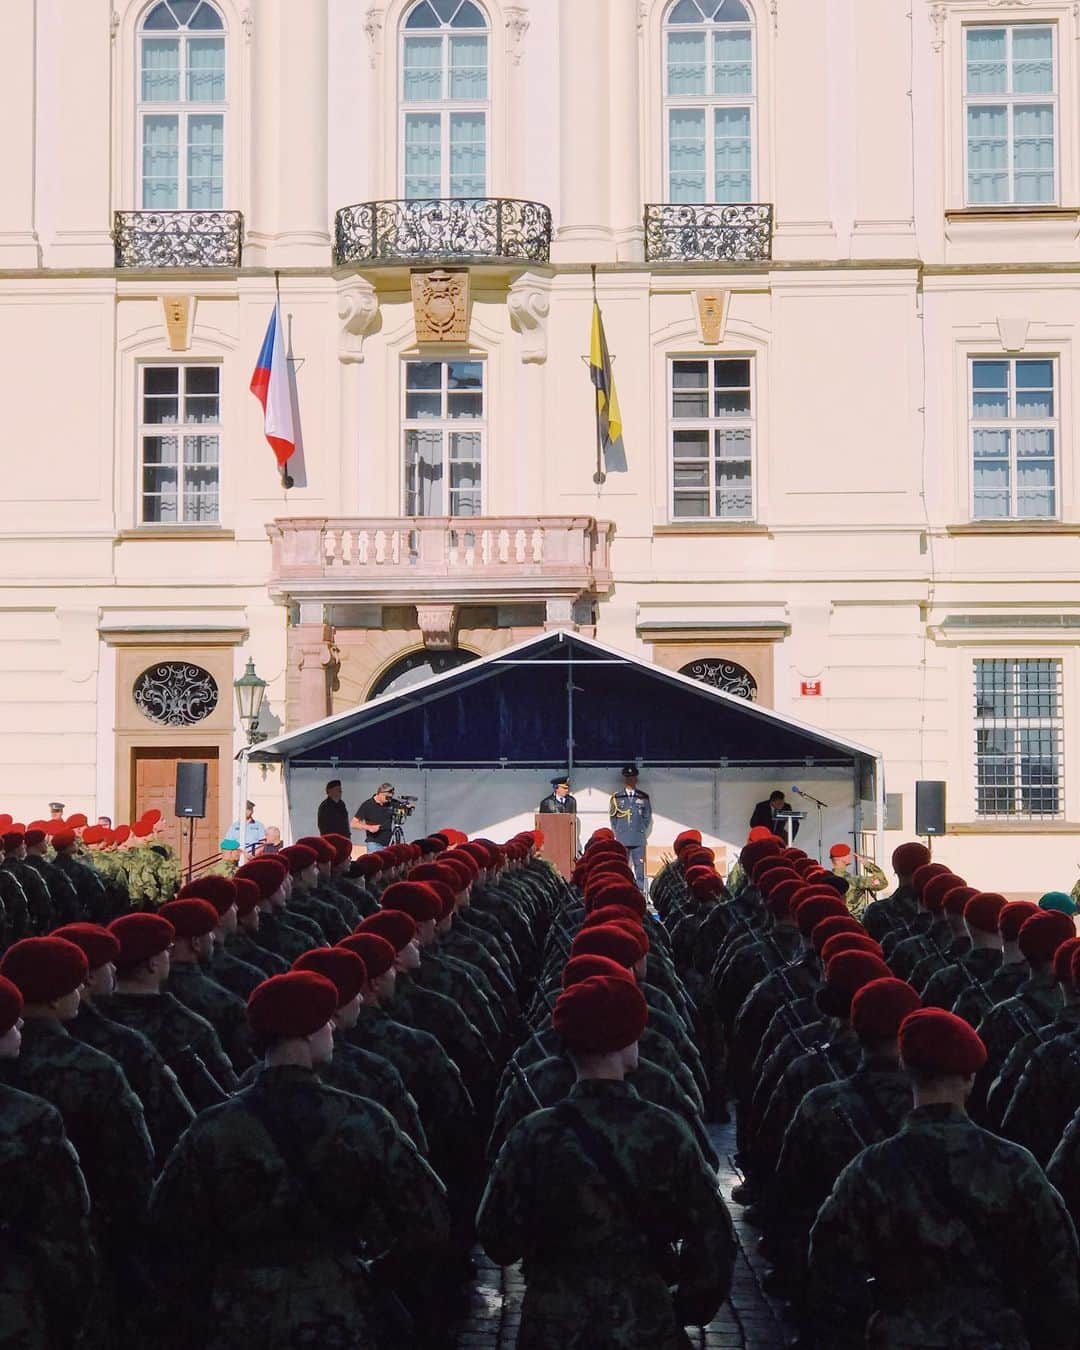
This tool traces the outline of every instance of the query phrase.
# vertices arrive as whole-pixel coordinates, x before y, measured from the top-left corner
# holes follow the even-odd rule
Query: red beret
[[[438,895],[427,882],[398,881],[388,886],[379,899],[383,910],[397,910],[408,914],[418,923],[439,919],[442,912],[442,903]]]
[[[950,872],[934,875],[923,886],[921,894],[921,902],[924,908],[931,911],[941,911],[944,907],[946,896],[951,890],[962,888],[965,884],[963,879]]]
[[[214,906],[206,900],[195,898],[171,900],[159,908],[159,915],[173,926],[176,937],[187,939],[199,938],[212,932],[218,924],[219,916]]]
[[[998,931],[1004,941],[1015,942],[1018,938],[1020,930],[1029,917],[1039,912],[1038,905],[1029,901],[1015,901],[1006,903],[999,909],[997,921]]]
[[[46,1004],[70,994],[85,982],[89,969],[87,959],[82,949],[70,941],[53,936],[26,938],[12,945],[0,960],[0,973],[17,986],[26,1004]]]
[[[411,870],[409,876],[410,880],[420,882],[437,882],[450,887],[456,891],[460,889],[459,880],[460,872],[458,868],[441,860],[433,862],[420,864]]]
[[[422,883],[436,893],[440,903],[440,911],[436,921],[443,921],[454,913],[456,901],[456,890],[451,886],[439,881],[430,880]]]
[[[785,877],[771,885],[766,898],[766,904],[771,914],[778,919],[785,919],[790,917],[792,903],[802,884],[798,877]]]
[[[93,971],[111,962],[116,963],[120,950],[120,945],[115,935],[102,926],[91,923],[76,922],[54,930],[52,936],[61,938],[73,943],[81,949],[86,957],[89,970]]]
[[[1040,911],[1027,919],[1020,928],[1018,942],[1021,953],[1032,963],[1043,963],[1051,961],[1060,945],[1076,935],[1075,925],[1071,917],[1058,911]]]
[[[978,893],[977,888],[966,886],[959,886],[946,891],[944,910],[947,914],[959,916],[964,915],[967,903]]]
[[[382,860],[380,850],[373,853],[364,854],[353,860],[351,867],[351,875],[365,878],[377,875],[382,868]]]
[[[1080,949],[1080,937],[1074,936],[1061,944],[1055,953],[1053,963],[1055,978],[1061,982],[1072,982],[1072,960]]]
[[[822,919],[833,916],[845,916],[848,912],[843,901],[834,893],[828,894],[811,894],[804,898],[794,911],[796,923],[802,936],[809,936],[815,927]]]
[[[472,859],[479,868],[483,869],[492,866],[491,856],[487,847],[478,841],[471,841],[458,846],[458,851]]]
[[[826,965],[841,952],[850,951],[863,951],[880,957],[884,954],[881,945],[867,934],[848,930],[835,933],[824,942],[820,949],[821,961]],[[821,924],[814,929],[815,935]]]
[[[341,865],[351,859],[353,845],[351,839],[339,834],[330,834],[322,836],[334,851],[335,865]]]
[[[764,826],[757,826],[750,829],[747,839],[747,843],[755,843],[760,841],[776,839],[777,842],[780,842],[778,838],[774,836],[769,828]]]
[[[305,845],[295,844],[279,851],[275,856],[283,860],[287,863],[290,872],[295,875],[318,864],[319,857],[315,850]]]
[[[783,857],[792,861],[806,859],[809,855],[803,850],[795,846],[785,846],[781,851]]]
[[[640,944],[630,932],[615,924],[606,924],[590,929],[583,929],[574,937],[570,950],[571,956],[590,954],[607,956],[625,967],[632,967],[642,956]]]
[[[739,854],[739,862],[744,872],[750,873],[754,865],[758,860],[767,856],[774,856],[780,854],[780,844],[770,839],[764,839],[744,845]]]
[[[478,877],[478,871],[474,868],[469,867],[467,863],[461,860],[455,860],[452,855],[440,855],[437,859],[435,865],[443,867],[450,872],[454,879],[452,884],[457,892],[465,890]]]
[[[680,859],[685,867],[700,865],[713,866],[715,862],[715,851],[703,845],[698,845],[686,850]]]
[[[374,931],[364,931],[355,933],[341,940],[337,946],[357,956],[364,963],[367,980],[373,980],[384,974],[395,965],[396,950],[394,944]]]
[[[177,893],[176,899],[196,898],[209,902],[221,918],[232,906],[237,904],[237,886],[232,878],[214,874],[207,874],[185,884]]]
[[[24,835],[24,841],[28,847],[38,846],[46,841],[47,833],[45,829],[41,828],[29,828]]]
[[[795,871],[794,861],[777,854],[770,854],[756,860],[747,870],[757,884],[761,884],[770,873],[779,871],[783,873]]]
[[[628,921],[639,929],[642,925],[642,916],[622,905],[614,904],[605,904],[587,913],[581,925],[581,929],[594,928],[611,922]]]
[[[789,880],[801,885],[802,879],[798,872],[790,865],[781,860],[777,860],[781,865],[761,871],[756,881],[757,885],[763,896],[768,897],[774,888]]]
[[[699,845],[702,841],[701,832],[696,829],[690,829],[684,831],[677,835],[674,841],[673,847],[676,854],[681,854],[682,850],[691,845]]]
[[[999,917],[1006,904],[1004,897],[995,893],[978,892],[968,901],[963,910],[963,917],[969,928],[985,933],[994,934],[999,933]],[[1034,912],[1037,907],[1033,906],[1030,912]]]
[[[294,847],[301,846],[309,849],[316,854],[317,860],[322,864],[333,864],[337,857],[336,849],[327,840],[320,836],[305,836],[295,841]],[[282,849],[283,853],[288,851]]]
[[[841,933],[850,933],[865,934],[865,930],[860,922],[852,916],[848,915],[842,916],[837,915],[825,918],[815,925],[810,935],[813,947],[819,952],[830,938]]]
[[[952,872],[945,864],[928,862],[919,866],[912,875],[912,888],[917,896],[921,896],[923,889],[928,881],[935,876],[948,874]]]
[[[597,975],[623,979],[634,983],[634,977],[628,969],[610,958],[597,954],[586,954],[571,958],[563,968],[562,985],[564,989]]]
[[[855,993],[851,1003],[850,1018],[854,1031],[863,1044],[872,1045],[891,1040],[897,1036],[900,1025],[906,1017],[921,1006],[920,994],[908,982],[883,976],[864,985]]]
[[[332,981],[312,971],[291,971],[265,980],[252,991],[247,1003],[248,1021],[256,1035],[265,1040],[308,1037],[323,1028],[330,1020],[338,1006],[338,990]]]
[[[288,863],[277,863],[273,860],[281,855],[271,855],[257,859],[238,868],[234,876],[234,880],[246,879],[255,883],[259,888],[261,899],[267,899],[280,889],[289,871]]]
[[[15,852],[25,841],[25,836],[23,831],[19,830],[9,830],[0,839],[4,852]]]
[[[171,947],[175,937],[175,931],[172,924],[158,914],[135,912],[117,918],[108,925],[109,930],[117,939],[120,945],[117,964],[121,966],[133,966],[150,959]]]
[[[897,874],[910,877],[919,867],[931,861],[929,851],[925,845],[917,842],[908,842],[898,846],[892,853],[891,858],[892,867]]]
[[[639,888],[632,882],[617,879],[613,879],[594,889],[591,896],[596,902],[596,907],[614,905],[619,905],[630,909],[643,917],[646,910],[645,897]]]
[[[83,832],[82,837],[82,842],[87,845],[95,845],[104,842],[105,834],[104,827],[95,825],[87,827]]]
[[[324,947],[310,950],[302,954],[293,962],[292,969],[313,971],[329,979],[336,986],[338,998],[337,1006],[342,1007],[351,1002],[361,991],[368,978],[366,966],[361,956],[352,948]]]
[[[597,1054],[611,1053],[633,1045],[638,1041],[647,1023],[649,1005],[635,984],[623,977],[592,976],[564,990],[557,999],[552,1016],[552,1027],[571,1050]]]
[[[7,831],[13,823],[13,817],[8,813],[0,813],[0,834]]]
[[[0,1035],[6,1034],[16,1023],[22,1015],[23,1007],[23,998],[19,988],[10,980],[0,975]]]
[[[133,835],[139,838],[144,838],[149,836],[153,830],[153,822],[147,819],[142,819],[131,824],[131,830]]]
[[[152,826],[157,824],[162,818],[162,813],[160,809],[156,808],[149,808],[140,815],[140,820],[148,823]],[[85,817],[82,822],[85,824]]]
[[[64,824],[73,831],[88,826],[88,817],[83,813],[75,813],[66,818]],[[160,812],[157,812],[157,818],[160,819]]]
[[[364,919],[354,932],[358,934],[369,932],[375,933],[389,941],[397,953],[416,938],[417,930],[416,923],[410,915],[401,910],[383,910]]]
[[[830,847],[829,852],[830,859],[834,859],[851,856],[852,852],[851,846],[845,843],[836,843]]]
[[[73,846],[76,842],[76,835],[71,829],[54,832],[52,836],[52,846],[57,853]]]
[[[978,1072],[988,1058],[984,1043],[967,1022],[951,1013],[935,1008],[923,1008],[910,1013],[899,1026],[900,1055],[905,1066],[929,1076],[971,1076]]]
[[[255,910],[259,905],[262,899],[262,894],[257,884],[248,877],[237,877],[232,880],[235,887],[237,912],[238,917],[246,916]]]
[[[688,887],[693,898],[699,902],[720,895],[724,889],[724,883],[721,877],[715,872],[711,872],[703,876],[698,876],[688,882]],[[643,910],[645,905],[643,895],[641,901]]]
[[[881,957],[870,952],[853,950],[840,952],[829,960],[825,968],[825,979],[828,986],[851,994],[873,979],[891,976],[891,971]]]

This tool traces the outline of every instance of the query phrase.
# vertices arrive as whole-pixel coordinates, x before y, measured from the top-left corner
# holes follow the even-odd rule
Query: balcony
[[[609,545],[612,526],[589,517],[511,516],[503,517],[281,518],[266,526],[272,545],[271,595],[279,599],[397,604],[573,601],[584,595],[606,592],[611,583]]]
[[[114,218],[115,266],[124,269],[237,268],[241,265],[243,218],[240,211],[165,211],[135,210],[116,212]]]
[[[771,260],[774,207],[770,204],[714,205],[665,203],[645,205],[645,260],[652,262],[674,262],[756,263]]]
[[[540,203],[502,198],[448,198],[438,199],[376,201],[345,207],[337,212],[335,224],[335,255],[338,265],[438,263],[546,263],[549,259],[552,228],[550,209]]]

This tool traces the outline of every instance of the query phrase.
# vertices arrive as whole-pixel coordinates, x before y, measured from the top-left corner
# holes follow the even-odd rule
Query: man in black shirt
[[[326,798],[319,806],[317,816],[317,827],[319,835],[338,834],[350,839],[351,833],[349,812],[342,798],[342,787],[341,780],[334,779],[326,783]]]
[[[749,823],[751,829],[762,826],[766,827],[783,839],[787,840],[787,821],[775,819],[778,812],[787,812],[792,810],[782,790],[774,790],[767,799],[756,804]],[[799,829],[799,822],[794,819],[791,823],[791,838],[794,839]]]
[[[352,823],[355,828],[367,831],[366,844],[369,852],[386,847],[392,842],[392,808],[391,803],[395,790],[391,783],[382,783],[372,797],[360,804]]]

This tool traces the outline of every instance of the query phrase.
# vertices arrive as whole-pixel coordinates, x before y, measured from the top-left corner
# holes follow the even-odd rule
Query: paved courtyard
[[[783,1321],[783,1305],[763,1292],[760,1282],[766,1264],[756,1250],[757,1231],[742,1222],[740,1206],[729,1203],[740,1245],[731,1298],[712,1325],[691,1337],[698,1350],[781,1350],[794,1330]],[[472,1314],[457,1338],[458,1350],[513,1350],[519,1323],[523,1284],[517,1268],[501,1271],[480,1255],[480,1269],[474,1293]],[[725,1200],[739,1179],[728,1160],[734,1149],[734,1126],[711,1127],[710,1132],[720,1163],[720,1181]]]

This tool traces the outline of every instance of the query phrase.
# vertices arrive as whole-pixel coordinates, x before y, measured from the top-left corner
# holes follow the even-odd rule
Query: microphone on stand
[[[819,808],[828,809],[828,804],[824,802],[793,784],[791,789],[792,793],[815,803]]]

